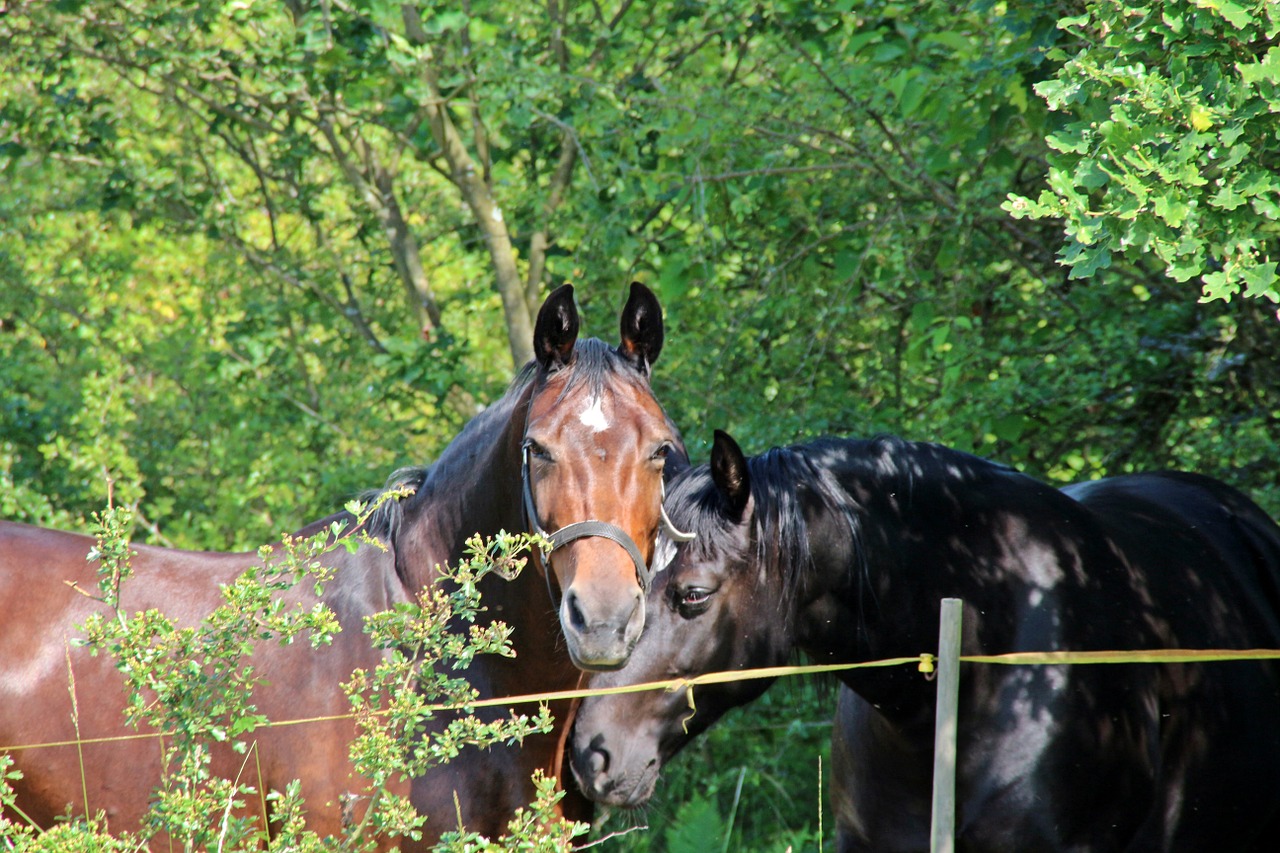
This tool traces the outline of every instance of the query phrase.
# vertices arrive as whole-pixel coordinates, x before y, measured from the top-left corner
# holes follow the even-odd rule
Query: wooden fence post
[[[937,694],[931,835],[930,853],[953,853],[955,848],[954,838],[955,816],[955,774],[956,770],[959,673],[959,661],[961,638],[962,600],[953,598],[942,599],[937,667]]]

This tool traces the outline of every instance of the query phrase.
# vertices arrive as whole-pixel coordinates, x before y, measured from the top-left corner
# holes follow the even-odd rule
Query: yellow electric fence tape
[[[477,701],[463,705],[429,705],[431,711],[469,711],[476,708],[508,706],[658,690],[673,692],[702,685],[810,674],[825,674],[864,668],[916,665],[926,675],[932,673],[936,657],[926,653],[921,655],[843,664],[784,666],[711,673],[680,679],[670,679],[602,689],[581,689],[520,695]],[[1280,659],[1280,649],[1210,650],[1162,649],[1141,651],[1082,651],[1022,652],[993,655],[961,655],[960,661],[966,663],[1004,665],[1079,665],[1153,663],[1159,664],[1267,660]],[[30,744],[0,745],[0,753],[21,750],[107,743],[161,737],[163,733],[154,732],[98,738],[81,738],[63,741]],[[259,728],[288,726],[351,719],[356,715],[344,714],[267,722]]]

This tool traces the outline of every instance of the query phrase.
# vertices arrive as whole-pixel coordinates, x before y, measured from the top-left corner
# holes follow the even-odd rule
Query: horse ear
[[[630,294],[621,316],[621,342],[617,351],[640,371],[647,375],[651,367],[657,360],[662,348],[664,339],[664,325],[661,307],[656,297],[650,289],[638,282],[633,282],[630,287]]]
[[[712,477],[728,509],[728,516],[735,521],[741,520],[750,497],[750,480],[746,458],[736,441],[726,433],[720,430],[715,430],[710,464]]]
[[[567,284],[558,288],[549,295],[541,307],[536,320],[533,340],[535,357],[543,369],[549,371],[561,368],[567,365],[571,359],[579,330],[579,315],[574,301],[572,285]]]

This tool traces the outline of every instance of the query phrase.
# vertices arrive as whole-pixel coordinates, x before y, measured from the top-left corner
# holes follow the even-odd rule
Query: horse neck
[[[918,654],[936,649],[940,598],[965,594],[966,559],[964,549],[952,547],[964,535],[970,541],[990,523],[983,516],[989,510],[975,481],[995,469],[990,463],[940,448],[888,439],[839,445],[843,453],[824,453],[837,493],[809,512],[808,529],[811,559],[798,600],[797,644],[818,662],[846,663]],[[913,672],[905,675],[894,669],[852,670],[842,681],[876,704],[891,704],[920,679]]]
[[[396,567],[411,595],[437,579],[436,566],[457,563],[465,556],[466,540],[477,534],[487,539],[502,531],[525,531],[521,497],[521,449],[529,400],[533,390],[531,382],[519,385],[468,424],[431,467],[408,509],[396,542]],[[563,648],[556,610],[540,568],[531,562],[511,581],[490,574],[481,583],[481,605],[489,616],[512,627],[512,643],[519,661],[487,660],[472,677],[481,694],[496,695],[523,691],[533,683],[541,689],[566,689],[575,685],[577,674]],[[535,664],[542,671],[533,674]]]
[[[477,534],[487,539],[502,531],[519,531],[524,529],[520,500],[520,451],[530,390],[530,386],[517,387],[472,420],[431,465],[417,491],[406,506],[404,520],[396,539],[397,567],[406,586],[415,592],[435,581],[437,565],[455,564],[464,557],[467,539]]]
[[[581,673],[572,663],[566,650],[558,614],[558,604],[543,572],[550,569],[541,567],[531,558],[516,578],[509,581],[490,576],[481,587],[482,604],[493,620],[505,622],[511,630],[511,646],[515,653],[515,658],[486,657],[484,661],[484,682],[473,677],[473,685],[484,694],[499,696],[573,689],[579,685]]]

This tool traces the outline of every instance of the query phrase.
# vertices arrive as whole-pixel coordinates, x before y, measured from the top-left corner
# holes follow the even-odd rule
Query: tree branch
[[[525,299],[527,308],[531,316],[536,314],[539,306],[548,249],[550,224],[570,183],[577,156],[577,140],[571,129],[565,128],[560,134],[560,155],[549,186],[542,212],[542,222],[530,237],[529,264],[525,288]]]

